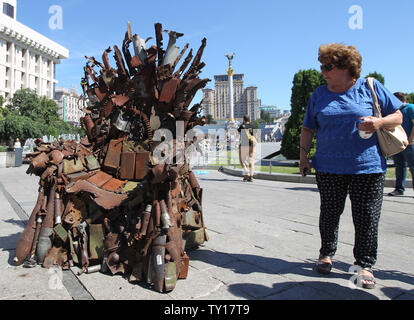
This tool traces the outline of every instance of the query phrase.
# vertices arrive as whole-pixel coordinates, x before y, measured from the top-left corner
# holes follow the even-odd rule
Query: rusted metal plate
[[[89,182],[99,187],[101,187],[111,179],[112,179],[112,176],[103,171],[100,171],[88,179],[88,183]]]
[[[127,181],[116,179],[117,178],[113,178],[100,187],[103,189],[114,192],[120,189],[126,182]]]
[[[131,180],[135,179],[135,152],[122,152],[121,154],[120,175],[120,179]]]
[[[101,260],[103,259],[104,243],[103,244],[104,238],[104,232],[102,224],[90,224],[89,227],[89,250],[90,254],[89,259]]]
[[[112,99],[113,103],[118,106],[122,106],[130,100],[129,96],[121,94],[119,95],[117,95],[113,98]]]
[[[66,186],[66,192],[70,194],[77,194],[80,192],[85,192],[91,194],[91,200],[101,207],[106,210],[110,210],[116,207],[118,207],[129,197],[125,194],[119,194],[111,192],[101,189],[86,180],[76,181],[73,185]]]
[[[70,184],[70,182],[75,182],[79,180],[86,179],[87,179],[94,175],[96,173],[94,172],[79,172],[77,173],[69,174],[68,173],[67,178]]]
[[[178,78],[172,78],[164,83],[162,87],[159,99],[159,102],[168,104],[171,103],[175,96],[176,91],[180,81]]]
[[[106,155],[103,167],[107,171],[112,173],[116,173],[118,169],[120,161],[120,159],[122,148],[122,143],[123,139],[122,138],[120,139],[114,139],[109,142],[109,146]]]
[[[87,169],[89,170],[93,170],[100,169],[100,165],[98,161],[95,156],[91,155],[90,155],[85,158]]]
[[[70,174],[76,173],[82,171],[84,168],[82,161],[80,159],[76,159],[68,160],[70,159],[65,159],[63,163],[64,163],[63,169],[63,173],[67,175]]]
[[[146,175],[147,175],[149,170],[148,163],[150,160],[150,152],[144,151],[145,152],[140,152],[136,153],[135,172],[135,178],[136,180],[140,180],[144,179]]]

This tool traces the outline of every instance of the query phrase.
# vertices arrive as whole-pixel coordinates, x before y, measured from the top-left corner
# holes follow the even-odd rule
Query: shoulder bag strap
[[[381,109],[374,87],[374,81],[373,83],[374,78],[370,77],[367,78],[368,85],[371,91],[373,100],[373,113],[375,117],[382,118]]]

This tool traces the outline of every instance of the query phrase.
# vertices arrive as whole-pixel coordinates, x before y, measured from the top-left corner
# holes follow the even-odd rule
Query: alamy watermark
[[[348,282],[348,286],[351,290],[352,289],[362,288],[362,277],[360,274],[360,273],[363,268],[357,265],[353,265],[349,268],[348,272],[352,275]]]
[[[63,281],[63,274],[62,269],[58,266],[54,265],[48,269],[48,272],[50,275],[48,283],[49,289],[54,290],[59,290],[64,288]]]
[[[63,10],[61,6],[57,5],[53,5],[49,7],[48,13],[52,15],[49,19],[49,27],[52,31],[53,30],[59,29],[59,30],[63,29]]]
[[[357,5],[353,5],[349,8],[348,13],[353,15],[348,19],[348,25],[351,30],[362,30],[363,28],[363,10],[361,6]]]
[[[198,152],[202,157],[203,164],[208,164],[225,161],[228,164],[239,164],[238,152],[235,157],[231,157],[232,151],[238,151],[240,147],[242,151],[248,153],[249,147],[249,142],[248,135],[243,133],[248,129],[243,129],[240,133],[235,129],[208,129],[207,134],[200,129],[194,128],[185,132],[185,126],[184,121],[176,121],[175,128],[175,135],[168,129],[164,128],[156,130],[152,139],[155,146],[153,152],[153,159],[156,164],[163,162],[167,164],[180,164],[189,163],[194,154]],[[252,134],[256,137],[256,141],[260,141],[261,129],[255,129]],[[255,146],[256,154],[260,155],[261,151],[260,143]]]

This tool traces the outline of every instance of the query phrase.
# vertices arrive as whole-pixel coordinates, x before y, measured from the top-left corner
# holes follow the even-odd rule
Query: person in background
[[[395,188],[392,192],[388,193],[388,196],[396,196],[403,195],[405,191],[405,187],[407,174],[407,165],[409,168],[412,176],[413,188],[414,191],[414,123],[414,105],[407,103],[407,99],[405,94],[401,92],[395,92],[394,94],[399,100],[403,102],[403,105],[400,110],[403,116],[403,121],[402,125],[407,135],[409,144],[405,150],[393,156],[394,166],[395,164],[396,181]]]
[[[15,148],[13,149],[20,148],[21,148],[21,143],[19,139],[20,138],[16,138],[16,140],[13,147]]]
[[[8,151],[14,151],[14,140],[12,136],[9,136],[8,145]]]
[[[243,170],[243,181],[253,182],[254,170],[255,150],[256,140],[254,136],[254,131],[255,127],[250,123],[250,116],[244,115],[242,123],[238,129],[240,135],[239,160]],[[246,167],[249,166],[249,169]]]
[[[311,171],[311,165],[307,157],[316,131],[316,151],[311,164],[316,172],[316,179],[321,201],[320,208],[319,228],[321,239],[321,244],[316,269],[319,273],[329,274],[332,267],[332,259],[337,249],[339,221],[344,209],[347,196],[349,194],[355,231],[355,240],[353,252],[355,260],[354,264],[358,266],[358,278],[363,288],[374,289],[376,281],[372,269],[377,259],[378,227],[383,197],[383,190],[387,166],[386,160],[380,151],[375,131],[382,127],[391,129],[403,122],[400,110],[402,103],[379,82],[374,79],[374,87],[381,105],[383,118],[373,117],[373,99],[366,79],[360,78],[362,58],[355,47],[337,43],[320,46],[318,59],[321,64],[321,71],[327,83],[315,89],[308,104],[301,132],[300,143],[300,169],[302,176]],[[359,130],[369,135],[367,139],[360,137]]]

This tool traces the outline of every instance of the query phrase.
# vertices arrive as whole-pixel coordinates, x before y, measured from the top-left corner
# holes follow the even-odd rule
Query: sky
[[[412,20],[414,0],[314,0],[310,1],[298,0],[211,0],[205,1],[183,0],[159,0],[155,1],[127,0],[110,1],[106,0],[17,0],[17,20],[67,48],[71,57],[58,64],[56,72],[57,86],[69,88],[75,87],[81,92],[79,83],[86,60],[84,56],[93,56],[101,62],[103,50],[114,45],[121,47],[127,27],[127,21],[131,23],[132,33],[144,38],[153,37],[148,45],[155,45],[154,23],[161,23],[164,29],[185,33],[176,43],[181,49],[187,43],[196,53],[203,38],[208,40],[202,59],[206,64],[199,77],[212,79],[206,87],[214,90],[214,75],[225,74],[228,67],[228,61],[225,55],[234,52],[233,67],[235,73],[244,73],[244,86],[257,86],[262,105],[275,106],[283,110],[289,110],[293,78],[296,72],[312,68],[319,70],[318,49],[321,44],[337,42],[355,46],[363,57],[362,76],[375,71],[381,73],[385,79],[385,86],[391,91],[414,92],[414,85],[412,80],[414,43],[414,24]],[[54,19],[56,11],[48,11],[55,5],[60,6],[62,14],[61,26],[57,25]],[[191,104],[201,102],[201,89]],[[163,33],[165,49],[168,42],[168,35]],[[115,67],[113,59],[111,65]]]

